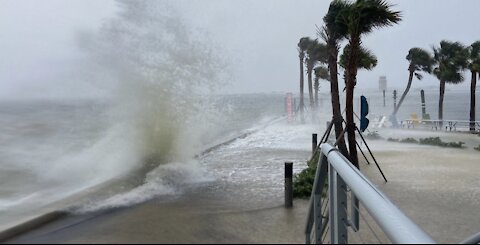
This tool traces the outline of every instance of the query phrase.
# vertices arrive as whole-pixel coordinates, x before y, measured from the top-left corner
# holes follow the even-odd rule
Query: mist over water
[[[78,64],[93,70],[89,73],[99,73],[88,83],[105,83],[98,86],[107,89],[107,97],[97,101],[80,101],[74,103],[67,100],[48,103],[26,102],[24,106],[17,104],[3,104],[2,113],[11,117],[3,117],[2,128],[6,137],[2,137],[2,155],[7,157],[1,162],[3,186],[0,190],[0,212],[8,213],[14,206],[18,211],[24,207],[30,210],[33,203],[40,206],[106,181],[141,169],[145,186],[132,191],[134,198],[116,197],[111,198],[125,204],[140,202],[156,195],[175,192],[175,185],[187,181],[204,181],[199,168],[192,157],[205,147],[205,143],[214,139],[218,131],[214,125],[220,123],[219,111],[214,108],[217,99],[210,96],[225,80],[226,64],[218,49],[214,50],[206,36],[183,22],[181,12],[176,7],[166,1],[127,1],[117,0],[119,11],[118,15],[104,22],[101,29],[94,33],[81,32],[78,36],[78,43],[86,55],[85,64]]]

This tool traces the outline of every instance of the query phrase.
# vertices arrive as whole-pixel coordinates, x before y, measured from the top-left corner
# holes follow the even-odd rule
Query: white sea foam
[[[162,195],[177,195],[182,193],[182,187],[186,185],[197,184],[213,181],[215,179],[207,174],[197,161],[192,160],[186,163],[170,163],[159,166],[147,174],[143,184],[131,190],[111,196],[105,200],[91,202],[84,205],[74,212],[83,213],[121,207],[129,206],[141,203]]]

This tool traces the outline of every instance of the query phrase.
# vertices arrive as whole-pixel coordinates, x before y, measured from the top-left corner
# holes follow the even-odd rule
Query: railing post
[[[334,168],[329,164],[329,212],[330,234],[330,243],[333,244],[338,243],[336,237],[336,222],[337,218],[336,211],[336,194],[335,196],[336,189],[335,185],[336,183],[335,178],[336,180],[336,174]]]
[[[291,162],[285,162],[285,206],[286,208],[290,208],[293,207],[293,163]]]
[[[314,217],[315,239],[315,244],[322,244],[323,217],[322,210],[322,197],[325,184],[327,177],[326,173],[328,164],[328,160],[326,156],[322,153],[321,153],[319,162],[317,167],[320,171],[318,176],[316,176],[318,182],[314,184]]]
[[[336,194],[337,218],[336,226],[337,234],[337,243],[342,244],[348,244],[348,234],[347,227],[348,223],[347,208],[346,184],[343,180],[342,177],[337,174],[336,181]]]
[[[334,244],[348,244],[347,217],[347,204],[346,189],[346,185],[342,178],[338,175],[334,168],[329,165],[329,174],[330,214],[330,221],[331,243]]]

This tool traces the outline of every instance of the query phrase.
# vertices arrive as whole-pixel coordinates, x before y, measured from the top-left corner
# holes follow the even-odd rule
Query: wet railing
[[[436,242],[401,211],[333,146],[324,143],[320,147],[320,157],[317,167],[316,176],[312,192],[305,230],[305,240],[307,244],[311,243],[322,244],[326,243],[341,244],[349,243],[349,235],[359,235],[360,225],[373,234],[369,235],[382,244],[382,239],[372,227],[371,223],[375,223],[392,243],[434,243]],[[359,236],[355,243],[365,242],[366,239]],[[370,217],[365,217],[367,212]]]

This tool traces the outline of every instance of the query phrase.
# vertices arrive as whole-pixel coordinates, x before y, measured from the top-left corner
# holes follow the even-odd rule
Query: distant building
[[[379,90],[382,91],[387,90],[387,81],[386,76],[380,76],[379,83]]]

